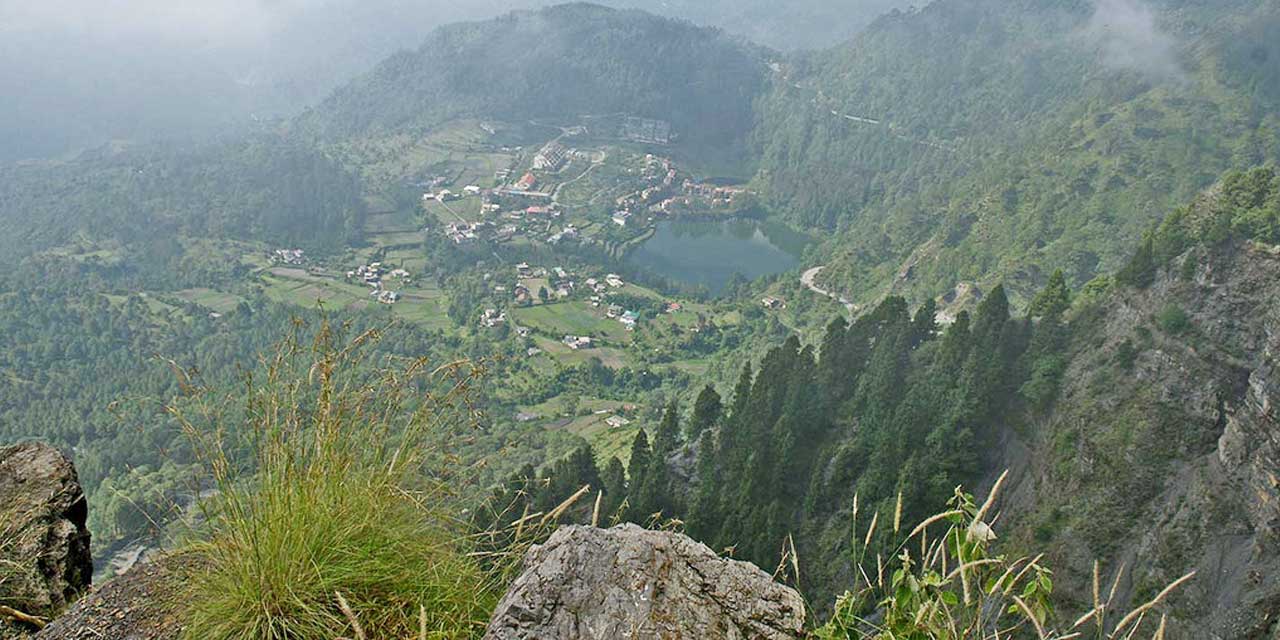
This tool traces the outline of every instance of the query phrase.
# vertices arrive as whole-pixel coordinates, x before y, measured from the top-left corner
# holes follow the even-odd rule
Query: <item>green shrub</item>
[[[498,592],[497,581],[468,556],[443,486],[423,482],[425,458],[421,445],[423,433],[466,417],[449,393],[438,397],[429,391],[439,386],[421,362],[374,374],[355,357],[356,348],[336,349],[330,327],[324,326],[311,349],[289,340],[266,366],[262,379],[251,378],[246,386],[248,401],[241,409],[221,399],[176,402],[170,407],[203,452],[219,485],[219,495],[203,504],[208,520],[208,538],[193,545],[194,567],[187,596],[190,605],[185,637],[206,640],[234,639],[433,638],[477,637]],[[254,466],[241,469],[236,463],[243,448],[253,453]],[[353,346],[376,337],[366,333]]]
[[[1170,304],[1163,307],[1156,317],[1157,324],[1163,331],[1171,335],[1179,335],[1184,333],[1191,328],[1191,322],[1186,312],[1175,304]]]
[[[1140,353],[1131,340],[1127,338],[1118,345],[1116,356],[1116,362],[1124,371],[1131,371]]]

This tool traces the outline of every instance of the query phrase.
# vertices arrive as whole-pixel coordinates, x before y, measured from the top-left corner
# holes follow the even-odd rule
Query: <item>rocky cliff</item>
[[[75,469],[66,457],[50,446],[38,443],[24,443],[0,449],[0,638],[17,636],[36,629],[46,620],[58,614],[85,591],[91,580],[90,536],[86,527],[87,505]]]
[[[1104,588],[1120,573],[1118,591],[1132,602],[1143,601],[1178,576],[1196,570],[1196,579],[1174,596],[1170,638],[1275,638],[1280,611],[1280,431],[1274,407],[1280,402],[1280,247],[1241,242],[1212,250],[1198,246],[1172,261],[1145,291],[1121,286],[1074,321],[1094,325],[1077,344],[1056,408],[1030,429],[1009,434],[1004,463],[1017,471],[1007,510],[1019,547],[1050,549],[1060,585],[1080,610],[1090,607],[1093,560],[1098,559]]]

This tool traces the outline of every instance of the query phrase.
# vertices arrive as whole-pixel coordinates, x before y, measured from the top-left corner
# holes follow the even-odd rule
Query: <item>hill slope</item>
[[[752,101],[761,89],[766,70],[761,52],[737,43],[717,31],[630,10],[622,11],[586,4],[568,4],[532,12],[516,12],[491,21],[453,25],[436,30],[418,50],[392,56],[367,75],[342,88],[301,119],[303,127],[328,139],[343,138],[387,130],[425,128],[456,117],[469,116],[518,120],[593,114],[623,113],[668,120],[685,139],[704,144],[726,144],[743,137],[752,123]]]
[[[1119,2],[941,0],[918,12],[884,18],[849,45],[798,61],[762,103],[761,124],[753,136],[761,156],[761,179],[774,206],[799,223],[848,229],[830,248],[835,262],[822,274],[830,288],[867,299],[892,291],[916,298],[943,294],[959,282],[1006,280],[1015,299],[1025,299],[1058,267],[1078,284],[1119,265],[1143,229],[1171,207],[1188,200],[1228,168],[1259,163],[1280,154],[1275,104],[1280,86],[1274,63],[1280,12],[1274,4],[1242,0],[1219,3],[1168,1],[1159,3]]]

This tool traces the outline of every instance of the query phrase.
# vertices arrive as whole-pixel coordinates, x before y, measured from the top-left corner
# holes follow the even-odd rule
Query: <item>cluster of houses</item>
[[[606,317],[610,319],[615,319],[625,327],[629,331],[633,331],[639,320],[639,314],[633,311],[625,310],[619,305],[611,304],[606,308]]]
[[[276,249],[270,255],[271,263],[278,264],[293,265],[295,266],[305,264],[305,252],[301,249]]]
[[[784,309],[786,306],[786,302],[779,298],[771,296],[766,296],[760,300],[762,305],[765,309],[775,310]]]
[[[445,235],[453,242],[457,245],[471,244],[479,240],[482,232],[487,228],[491,226],[490,223],[483,221],[471,222],[461,221],[448,224],[445,228]]]
[[[610,273],[602,279],[592,278],[586,279],[584,283],[592,293],[589,299],[593,307],[599,307],[603,300],[602,296],[606,294],[607,290],[611,288],[615,289],[620,288],[625,284],[619,275]]]
[[[401,294],[385,287],[384,279],[398,279],[402,284],[407,285],[413,283],[409,272],[401,268],[389,269],[380,262],[372,262],[366,265],[360,265],[355,269],[346,272],[346,279],[351,280],[359,280],[370,287],[370,296],[382,304],[393,304],[401,300]]]
[[[647,154],[642,176],[646,186],[638,190],[619,197],[615,202],[617,209],[612,216],[612,221],[619,226],[628,227],[634,219],[633,212],[637,210],[652,209],[657,204],[671,194],[678,172],[670,159]]]
[[[682,193],[667,197],[651,207],[654,212],[668,215],[722,209],[731,209],[738,205],[742,195],[750,192],[739,186],[725,186],[696,182],[686,179],[681,186]]]
[[[492,328],[500,325],[506,322],[506,313],[495,309],[490,308],[483,311],[481,318],[481,325],[487,328]]]
[[[479,196],[485,191],[477,185],[466,185],[461,193],[456,193],[449,189],[442,189],[438,191],[429,191],[423,193],[422,198],[425,201],[437,201],[442,203],[459,200],[466,196]]]
[[[543,171],[558,171],[564,166],[569,156],[569,150],[557,141],[552,141],[543,147],[535,156],[533,160],[533,169]]]

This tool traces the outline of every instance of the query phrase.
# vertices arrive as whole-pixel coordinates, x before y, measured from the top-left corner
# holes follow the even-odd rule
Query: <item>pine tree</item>
[[[1045,286],[1032,302],[1029,311],[1029,315],[1037,317],[1059,316],[1070,308],[1071,300],[1070,293],[1063,271],[1060,269],[1055,271]]]
[[[718,424],[721,416],[722,406],[721,398],[712,385],[707,384],[699,394],[695,402],[693,413],[688,424],[687,433],[687,441],[691,443],[696,442],[701,436],[705,432]]]
[[[601,518],[603,524],[607,518],[615,514],[625,500],[627,493],[625,469],[622,462],[614,455],[609,460],[601,475],[602,488],[605,494],[601,508]]]
[[[664,458],[678,447],[680,434],[679,423],[679,409],[677,403],[673,401],[667,405],[660,423],[653,445],[654,456]]]
[[[632,444],[627,471],[629,492],[633,494],[648,468],[651,455],[647,433],[642,429],[637,432]]]
[[[1116,278],[1120,283],[1139,288],[1146,288],[1154,282],[1156,268],[1152,236],[1148,234],[1143,240],[1135,254],[1121,271],[1117,273]]]
[[[646,515],[644,511],[645,505],[640,504],[641,494],[650,466],[652,456],[647,435],[642,428],[637,434],[631,448],[631,455],[628,465],[627,499],[629,503],[627,511],[627,520],[638,521]]]
[[[925,301],[917,310],[911,324],[911,344],[913,348],[928,340],[933,338],[937,330],[937,324],[936,320],[937,308],[936,301],[931,298]]]

